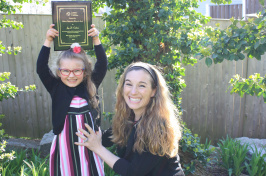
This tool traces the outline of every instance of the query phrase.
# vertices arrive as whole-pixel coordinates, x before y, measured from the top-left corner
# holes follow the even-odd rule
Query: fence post
[[[206,14],[204,15],[209,16],[210,16],[210,5],[208,4],[206,4]]]
[[[246,19],[246,0],[242,0],[242,16],[245,21]]]

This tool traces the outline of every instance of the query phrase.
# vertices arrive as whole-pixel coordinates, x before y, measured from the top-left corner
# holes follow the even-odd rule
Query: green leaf
[[[235,58],[236,57],[235,54],[231,54],[230,53],[229,58],[228,60],[233,61]]]
[[[264,0],[259,0],[259,2],[263,7],[265,2]]]
[[[213,60],[214,59],[218,57],[218,54],[214,53],[212,56]]]
[[[247,23],[245,21],[240,21],[241,26],[243,26]]]
[[[205,59],[205,63],[209,68],[212,64],[212,59],[208,57],[208,58]]]
[[[245,55],[241,53],[239,53],[238,56],[240,60],[241,60],[245,59]]]
[[[260,44],[262,44],[266,43],[266,38],[262,38],[264,39],[260,39]]]
[[[254,49],[257,49],[259,47],[260,43],[260,41],[257,41],[254,46]]]

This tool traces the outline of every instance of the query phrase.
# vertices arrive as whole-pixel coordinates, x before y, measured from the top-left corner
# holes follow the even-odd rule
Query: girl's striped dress
[[[75,146],[74,142],[82,142],[84,141],[75,134],[78,130],[79,127],[85,129],[85,122],[93,128],[96,128],[95,124],[95,118],[92,117],[92,112],[89,111],[89,107],[87,101],[77,96],[74,96],[71,102],[68,114],[67,114],[62,132],[54,137],[51,147],[50,156],[50,176],[104,176],[104,168],[103,162],[99,156],[85,147],[76,145]]]

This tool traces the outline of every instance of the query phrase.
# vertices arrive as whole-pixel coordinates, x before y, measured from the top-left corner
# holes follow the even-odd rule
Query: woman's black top
[[[179,160],[180,160],[178,155],[172,158],[169,158],[165,156],[161,156],[155,155],[147,151],[140,154],[133,151],[133,146],[135,142],[136,126],[134,126],[130,134],[126,147],[117,147],[117,153],[120,158],[121,159],[117,160],[113,167],[114,171],[122,176],[184,176],[184,173],[181,167]],[[111,135],[111,128],[103,134],[103,141],[102,141],[104,146],[108,146],[110,144],[109,137],[107,137]]]

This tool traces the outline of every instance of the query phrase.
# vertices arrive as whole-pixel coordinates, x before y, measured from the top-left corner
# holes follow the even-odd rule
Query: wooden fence
[[[263,7],[259,2],[259,0],[248,0],[244,1],[246,2],[246,14],[251,14],[259,12],[257,11],[262,11]],[[266,0],[264,0],[265,6],[266,4]]]
[[[234,74],[239,74],[243,77],[246,78],[255,72],[263,73],[262,76],[266,75],[266,59],[264,55],[263,60],[259,62],[255,60],[247,59],[243,61],[234,62],[230,61],[225,61],[222,63],[217,65],[213,65],[208,69],[203,60],[201,61],[193,67],[189,66],[186,67],[186,73],[185,80],[187,85],[182,94],[183,99],[182,104],[184,111],[183,119],[188,125],[188,126],[192,131],[201,135],[202,139],[206,138],[211,139],[215,142],[222,137],[229,135],[233,137],[240,137],[244,136],[254,138],[266,138],[266,103],[264,103],[262,97],[259,98],[250,96],[245,96],[241,98],[237,95],[230,95],[230,90],[227,91],[229,85],[228,83]]]
[[[214,18],[229,19],[233,17],[236,19],[241,19],[242,17],[242,4],[235,4],[233,5],[210,5],[210,15],[213,19]]]
[[[262,62],[255,59],[246,59],[243,61],[233,62],[225,61],[221,64],[213,65],[208,69],[203,60],[193,66],[186,66],[186,74],[185,78],[187,85],[182,94],[183,101],[182,106],[184,110],[183,119],[194,133],[198,133],[204,139],[207,137],[215,141],[227,135],[234,137],[246,136],[256,138],[266,138],[266,103],[264,103],[262,98],[247,96],[241,98],[237,95],[230,95],[229,91],[226,92],[230,78],[237,73],[244,77],[257,72],[264,76],[266,73],[266,56],[262,56]],[[3,126],[7,133],[14,136],[41,137],[45,133],[51,130],[51,101],[49,96],[45,89],[42,85],[35,71],[35,66],[39,51],[45,38],[45,34],[51,22],[51,15],[12,15],[11,18],[24,23],[24,29],[19,30],[5,29],[0,29],[0,38],[6,45],[20,45],[23,49],[17,56],[7,55],[0,56],[0,72],[7,71],[11,71],[11,82],[19,87],[23,87],[30,84],[36,84],[38,89],[34,92],[22,93],[14,99],[5,100],[0,103],[0,113],[7,115],[3,122]],[[115,81],[115,71],[109,71],[107,74],[99,91],[102,98],[102,107],[104,112],[112,112],[114,107],[116,82]],[[230,24],[230,20],[213,20],[208,24],[213,26],[218,22],[223,29]],[[98,18],[92,20],[101,31],[105,23]],[[51,51],[51,59],[57,57],[58,53]],[[109,126],[107,122],[103,120],[103,128]]]
[[[242,13],[243,5],[241,4],[233,4],[229,5],[210,5],[210,15],[212,18],[229,19],[233,17],[236,19],[242,19],[243,15]],[[256,13],[263,10],[263,6],[259,3],[259,0],[245,0],[245,14],[251,14]],[[266,0],[264,0],[265,2],[265,6],[266,4]]]

